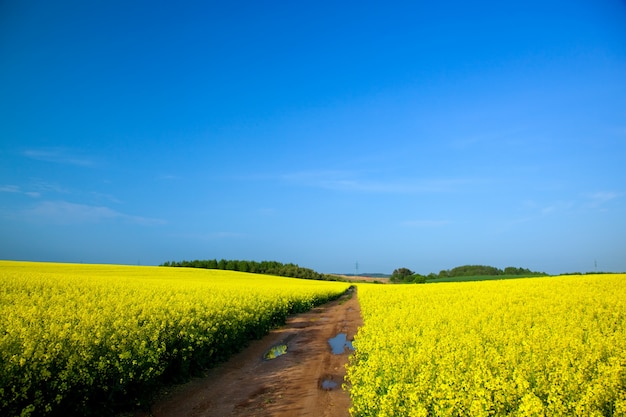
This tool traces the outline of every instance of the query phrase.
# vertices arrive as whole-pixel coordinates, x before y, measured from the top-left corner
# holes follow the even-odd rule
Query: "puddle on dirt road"
[[[342,378],[335,375],[327,375],[322,378],[320,378],[319,383],[319,388],[326,391],[329,391],[341,388],[341,380]]]
[[[354,348],[351,341],[347,341],[347,337],[346,333],[340,333],[333,338],[329,339],[328,342],[330,344],[333,354],[341,354],[345,352],[345,348],[351,351],[355,349]]]
[[[324,390],[332,390],[337,388],[338,387],[338,383],[330,380],[323,380],[321,384],[321,388]]]
[[[287,353],[287,345],[285,344],[279,344],[273,346],[265,353],[264,358],[266,360],[271,360],[283,355]]]

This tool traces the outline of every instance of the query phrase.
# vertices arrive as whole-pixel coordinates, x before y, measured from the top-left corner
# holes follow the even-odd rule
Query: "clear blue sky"
[[[0,3],[0,259],[156,265],[169,260],[223,258],[291,262],[323,272],[358,272],[388,272],[402,266],[424,274],[467,264],[525,267],[550,273],[597,270],[626,271],[626,3],[622,0],[382,2],[281,2],[35,1],[8,0]]]

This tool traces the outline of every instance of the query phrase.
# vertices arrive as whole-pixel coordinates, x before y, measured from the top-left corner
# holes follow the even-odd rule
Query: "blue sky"
[[[224,2],[8,1],[0,3],[0,259],[156,265],[168,260],[225,258],[291,262],[323,272],[357,272],[388,272],[403,266],[424,274],[467,264],[525,267],[550,273],[626,270],[626,5],[621,0],[429,2]]]

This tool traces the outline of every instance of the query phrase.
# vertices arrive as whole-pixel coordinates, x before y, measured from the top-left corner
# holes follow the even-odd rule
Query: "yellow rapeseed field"
[[[38,263],[0,261],[0,416],[60,414],[93,414],[96,405],[102,414],[112,414],[112,407],[121,403],[142,401],[142,395],[162,380],[184,377],[213,364],[283,321],[288,313],[304,310],[338,296],[349,287],[343,283],[302,280],[225,271],[178,268]]]
[[[626,410],[626,275],[586,275],[515,280],[406,286],[359,285],[358,289],[364,324],[355,337],[355,352],[347,369],[353,403],[351,416],[625,416]]]

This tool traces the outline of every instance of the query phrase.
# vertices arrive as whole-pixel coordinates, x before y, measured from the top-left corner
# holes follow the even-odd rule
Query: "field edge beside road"
[[[283,416],[348,417],[351,404],[348,391],[342,389],[348,358],[351,352],[347,349],[341,354],[333,354],[327,340],[341,333],[345,333],[348,340],[352,340],[362,322],[356,289],[352,289],[338,299],[317,307],[308,312],[289,317],[286,324],[259,340],[254,341],[246,348],[232,357],[226,362],[185,384],[174,387],[153,404],[150,410],[135,412],[134,417],[175,417],[192,416],[196,417],[231,416]],[[288,346],[285,354],[272,360],[263,360],[268,348],[284,342]],[[324,389],[324,380],[337,384],[334,389]]]

